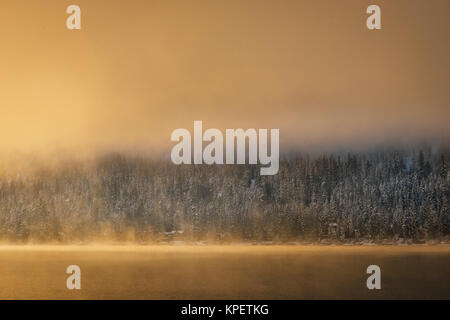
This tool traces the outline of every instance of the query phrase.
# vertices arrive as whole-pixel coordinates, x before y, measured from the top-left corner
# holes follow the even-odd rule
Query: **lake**
[[[0,245],[0,299],[7,299],[450,299],[450,245],[422,246],[354,246],[284,245],[151,245]],[[81,269],[81,290],[67,290],[66,285],[66,270],[69,265],[78,265]],[[381,290],[368,290],[366,284],[368,265],[378,265],[381,269]]]

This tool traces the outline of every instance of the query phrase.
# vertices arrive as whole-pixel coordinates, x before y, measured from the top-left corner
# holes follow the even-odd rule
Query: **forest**
[[[376,243],[395,244],[448,242],[450,233],[450,175],[448,169],[450,149],[443,147],[422,146],[406,148],[380,148],[370,151],[325,153],[315,156],[304,153],[286,153],[281,157],[279,173],[273,176],[260,176],[258,165],[174,165],[170,161],[158,160],[146,156],[115,153],[100,156],[89,162],[66,160],[55,166],[39,164],[32,170],[11,172],[6,168],[0,168],[0,242],[23,243],[76,243],[109,241],[143,243],[173,243],[177,241],[192,241],[210,243],[248,242],[253,243],[300,243],[353,244]]]

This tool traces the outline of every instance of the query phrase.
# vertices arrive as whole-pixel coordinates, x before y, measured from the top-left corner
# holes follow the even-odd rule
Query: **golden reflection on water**
[[[102,245],[0,245],[0,298],[7,299],[378,299],[421,298],[425,299],[450,298],[450,245],[428,246],[363,246],[229,245]],[[66,267],[73,264],[80,265],[82,274],[82,290],[68,290],[66,286]],[[380,265],[382,275],[382,290],[368,290],[366,286],[366,267],[372,264]]]

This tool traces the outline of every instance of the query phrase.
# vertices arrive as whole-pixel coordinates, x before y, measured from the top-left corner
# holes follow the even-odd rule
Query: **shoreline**
[[[249,244],[245,243],[223,244],[204,244],[188,243],[166,244],[144,244],[122,243],[87,243],[85,244],[0,244],[0,252],[9,251],[29,251],[27,250],[57,251],[61,250],[68,251],[95,251],[99,250],[112,251],[130,251],[153,251],[163,251],[194,250],[197,252],[213,250],[228,251],[252,251],[252,248],[256,250],[266,250],[272,252],[288,250],[303,250],[307,251],[312,250],[320,251],[365,250],[378,250],[391,249],[395,251],[415,251],[424,252],[445,251],[450,253],[450,244],[446,243],[436,244],[389,245],[383,244],[361,245],[345,245],[333,244],[329,245],[317,244]]]

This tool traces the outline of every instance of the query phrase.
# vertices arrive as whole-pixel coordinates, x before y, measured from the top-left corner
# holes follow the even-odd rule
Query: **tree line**
[[[100,157],[88,165],[82,162],[68,161],[58,167],[40,166],[30,174],[9,174],[5,168],[0,175],[0,241],[70,242],[106,240],[143,242],[198,241],[252,241],[345,243],[350,242],[424,242],[429,240],[448,241],[450,232],[450,211],[449,207],[450,177],[448,170],[449,149],[426,147],[419,149],[386,148],[368,152],[323,154],[316,156],[305,154],[287,154],[282,157],[278,174],[273,176],[260,176],[259,166],[247,165],[174,165],[168,161],[157,161],[145,156],[113,154]]]

